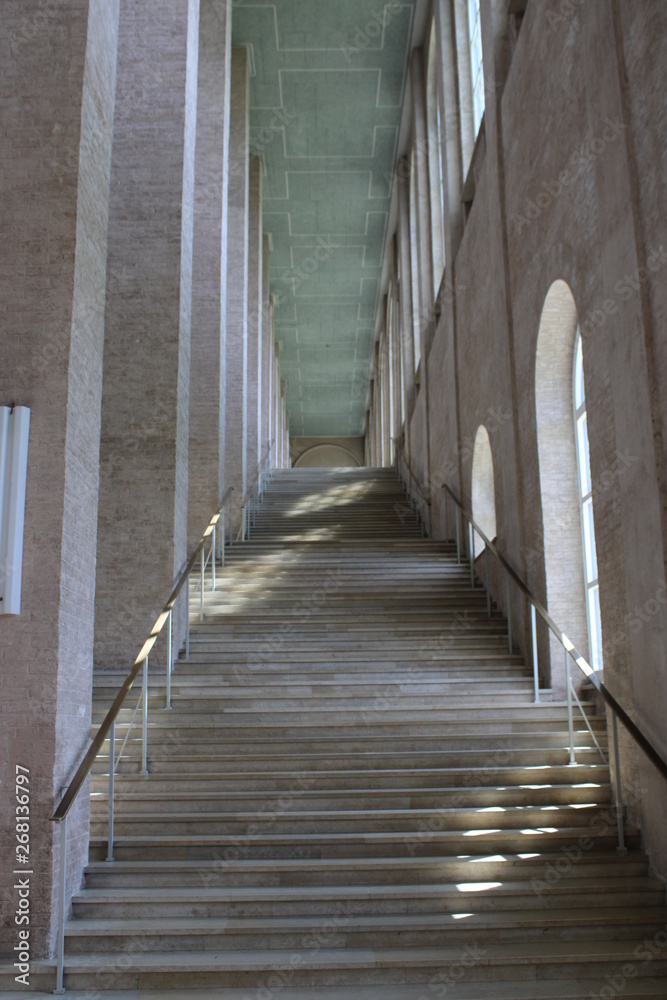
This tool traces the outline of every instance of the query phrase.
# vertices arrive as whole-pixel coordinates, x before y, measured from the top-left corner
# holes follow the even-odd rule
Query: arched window
[[[494,470],[492,451],[489,435],[485,426],[481,424],[476,435],[473,453],[472,482],[472,510],[473,518],[491,542],[497,536]],[[474,555],[476,558],[485,547],[481,539],[474,533]]]
[[[427,116],[430,206],[432,242],[432,262],[434,291],[437,296],[445,266],[444,215],[444,197],[442,163],[440,116],[438,93],[438,68],[435,25],[433,20],[431,27],[427,72]]]
[[[418,277],[419,259],[419,241],[417,225],[417,199],[416,176],[417,165],[414,147],[411,154],[410,175],[409,214],[411,247],[410,253],[413,326],[414,350],[414,361],[415,373],[418,369],[421,357],[421,341],[420,320],[421,312],[420,293]]]
[[[555,622],[564,629],[577,648],[586,651],[588,644],[588,626],[586,610],[586,583],[583,570],[577,458],[573,425],[573,372],[577,329],[579,324],[578,311],[570,286],[560,278],[552,284],[545,299],[540,320],[536,354],[535,395],[545,574],[547,607]],[[551,685],[557,698],[566,696],[565,671],[562,648],[556,639],[544,634],[541,640],[543,645],[549,644],[551,660]]]
[[[590,460],[585,387],[583,365],[583,352],[581,334],[577,329],[575,348],[573,387],[575,430],[579,490],[584,560],[584,575],[586,590],[588,625],[591,664],[596,671],[602,669],[602,649],[598,570],[595,538]]]
[[[483,61],[480,10],[480,0],[468,0],[468,32],[469,40],[472,94],[473,130],[475,139],[479,131],[485,108]]]

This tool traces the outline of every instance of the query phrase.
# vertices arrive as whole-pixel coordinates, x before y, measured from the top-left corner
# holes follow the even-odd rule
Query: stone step
[[[412,884],[446,882],[467,883],[471,880],[496,882],[515,881],[530,882],[534,892],[548,900],[552,886],[563,883],[576,885],[578,879],[603,880],[611,874],[617,879],[647,877],[649,864],[644,854],[629,852],[622,856],[597,852],[592,842],[556,853],[534,852],[518,855],[507,854],[483,856],[425,858],[401,857],[289,860],[233,860],[222,858],[211,861],[136,861],[92,862],[86,867],[85,888],[152,888],[193,886],[205,888],[231,886],[243,887],[385,885]]]
[[[623,1000],[645,1000],[648,996],[665,1000],[664,978],[627,978],[621,972],[599,978],[585,978],[579,975],[576,980],[533,980],[494,982],[492,986],[484,982],[458,983],[459,969],[453,965],[449,971],[433,982],[433,990],[423,984],[407,985],[385,984],[380,986],[356,985],[318,987],[316,994],[311,987],[293,987],[281,984],[279,1000],[384,1000],[429,1000],[436,997],[435,987],[442,989],[447,986],[447,1000],[554,1000],[589,1000],[593,997],[613,997],[622,989]],[[197,1000],[248,1000],[248,990],[219,987],[212,990],[202,989],[197,992]],[[142,991],[147,1000],[192,1000],[192,990],[171,989],[154,992]],[[35,980],[39,980],[45,991],[51,992],[55,983],[55,974],[53,963],[40,962],[35,965],[36,971]],[[102,994],[112,1000],[138,1000],[136,991],[115,990]],[[67,994],[75,1000],[90,1000],[90,991],[69,990]],[[23,990],[15,997],[30,1000],[42,1000],[44,994]],[[7,983],[13,982],[13,970],[6,970]],[[0,989],[3,982],[3,972],[7,967],[0,966]],[[468,959],[468,954],[463,954],[462,959]],[[10,994],[9,1000],[14,1000],[14,995]]]
[[[579,825],[571,828],[544,826],[536,828],[509,829],[493,828],[473,831],[402,831],[378,833],[304,834],[274,834],[267,836],[175,835],[153,834],[149,836],[116,836],[114,843],[114,854],[120,860],[215,860],[227,857],[251,859],[336,858],[370,858],[385,857],[388,853],[400,857],[436,857],[457,854],[468,856],[471,849],[491,854],[533,852],[538,850],[559,851],[573,850],[591,843],[599,850],[615,850],[617,844],[616,823],[611,809],[601,815],[599,824],[588,828]],[[100,860],[107,856],[106,826],[104,836],[91,836],[91,860]],[[638,832],[631,828],[626,831],[627,846],[635,851],[639,846]]]
[[[197,709],[186,710],[182,705],[171,711],[163,709],[150,717],[156,724],[170,726],[177,717],[178,724],[187,726],[198,725],[226,726],[226,732],[220,735],[229,735],[233,720],[233,732],[238,733],[245,727],[262,727],[262,736],[267,737],[266,727],[273,729],[275,734],[291,738],[309,726],[319,732],[341,727],[343,731],[364,725],[374,728],[369,731],[375,735],[382,735],[382,726],[386,727],[386,735],[438,735],[451,720],[468,722],[485,721],[507,722],[510,733],[512,720],[533,722],[536,731],[540,732],[540,720],[562,721],[564,714],[562,704],[554,702],[536,706],[529,701],[515,699],[493,708],[481,702],[452,698],[446,707],[419,709],[401,714],[398,708],[383,709],[376,707],[371,711],[350,708],[343,712],[319,712],[311,707],[307,713],[296,711],[279,713],[278,719],[273,720],[271,711],[253,712],[234,711],[225,704],[220,711],[208,711],[208,699],[202,699]],[[123,710],[122,722],[131,718],[134,708],[130,697],[130,707]]]
[[[245,835],[252,829],[252,838],[273,835],[301,836],[307,834],[322,834],[328,837],[336,834],[383,833],[401,832],[409,838],[423,830],[467,831],[471,836],[490,827],[505,830],[564,826],[588,828],[599,823],[605,810],[597,802],[567,805],[483,807],[474,809],[458,808],[359,809],[312,810],[298,809],[286,813],[242,812],[238,813],[200,810],[187,811],[173,808],[157,809],[151,814],[129,812],[128,808],[118,809],[116,816],[116,829],[118,836],[143,835],[153,822],[158,824],[162,835]],[[91,819],[91,833],[98,836],[106,826],[93,815]]]
[[[231,699],[256,697],[258,693],[269,692],[277,697],[304,698],[373,697],[395,695],[414,698],[419,697],[445,696],[449,693],[458,692],[461,685],[474,688],[465,677],[451,678],[445,684],[439,679],[416,679],[411,683],[398,680],[392,681],[389,673],[382,674],[371,683],[368,679],[360,676],[339,681],[314,678],[307,674],[270,676],[257,672],[253,674],[239,671],[237,677],[232,673],[221,676],[212,671],[207,674],[198,672],[193,665],[185,669],[180,668],[172,673],[172,694],[206,697],[213,691],[219,691]],[[484,681],[478,681],[489,691],[504,690],[508,684],[512,690],[530,683],[532,691],[532,678],[500,677],[488,675]],[[164,675],[149,677],[149,699],[163,698],[165,683]],[[117,690],[113,684],[106,686],[96,684],[93,697],[97,708]]]
[[[152,775],[168,773],[173,774],[197,772],[219,772],[224,769],[229,773],[243,774],[261,769],[264,773],[293,773],[296,762],[313,772],[357,770],[361,764],[366,769],[382,770],[398,763],[403,769],[413,765],[419,768],[464,768],[493,766],[496,762],[488,752],[472,749],[467,753],[456,750],[435,754],[365,755],[324,755],[307,759],[287,755],[283,757],[237,756],[220,753],[194,754],[187,753],[187,743],[181,747],[177,744],[168,752],[159,748],[151,749],[149,742],[148,754],[149,770]],[[567,748],[550,750],[540,749],[507,748],[500,743],[497,753],[502,763],[546,768],[551,765],[566,765],[570,759]],[[578,748],[577,759],[580,764],[598,764],[601,759],[596,748]],[[95,766],[95,774],[108,765],[108,759],[101,753]],[[124,756],[120,766],[121,773],[133,768],[133,763]]]
[[[499,982],[512,983],[520,979],[574,981],[623,977],[623,966],[636,970],[637,977],[660,978],[667,970],[667,961],[640,938],[632,938],[624,942],[604,941],[522,943],[442,946],[435,948],[350,949],[318,947],[296,953],[292,950],[208,952],[134,953],[126,965],[110,964],[110,956],[104,952],[70,957],[66,964],[65,989],[98,989],[105,970],[109,970],[114,989],[214,989],[234,987],[247,990],[268,989],[267,983],[292,987],[323,987],[343,978],[348,989],[377,985],[393,987],[414,984],[442,983],[447,977],[457,982],[483,984],[485,990]],[[35,963],[32,976],[36,988],[53,986],[53,963]],[[12,972],[6,965],[1,971]]]
[[[284,740],[248,741],[230,738],[222,740],[216,736],[214,727],[197,730],[196,725],[159,728],[158,724],[149,727],[150,752],[154,759],[176,756],[186,741],[192,756],[203,757],[216,753],[229,757],[272,754],[283,756],[289,750],[292,755],[299,753],[309,760],[314,754],[337,753],[344,749],[351,753],[377,755],[404,752],[437,754],[457,750],[463,751],[488,749],[492,753],[497,750],[520,750],[522,746],[533,749],[538,741],[543,749],[562,749],[570,746],[567,731],[557,730],[537,734],[531,731],[508,734],[491,732],[475,736],[467,725],[459,727],[446,738],[428,740],[424,738],[405,739],[399,744],[394,740],[377,738],[368,741],[342,736],[337,742],[335,736],[327,739],[322,736],[311,741],[289,740],[289,748]],[[137,727],[132,728],[126,741],[128,725],[117,725],[116,737],[125,743],[123,757],[130,760],[141,752],[141,732]],[[589,753],[592,742],[586,728],[574,732],[575,752]],[[101,759],[109,753],[109,739],[102,744]],[[603,749],[606,744],[606,738],[598,732],[598,740]]]
[[[197,886],[149,888],[84,889],[75,894],[72,901],[74,918],[85,920],[114,920],[233,917],[246,919],[256,917],[326,917],[344,912],[351,916],[395,915],[408,919],[417,915],[488,914],[502,914],[507,922],[511,913],[544,918],[546,893],[536,892],[531,882],[485,882],[448,884],[361,885],[277,887],[243,887]],[[608,875],[605,880],[580,878],[573,882],[560,881],[548,889],[548,910],[571,910],[576,916],[585,910],[587,921],[591,919],[590,909],[605,898],[605,912],[624,919],[627,908],[661,908],[664,904],[664,891],[662,885],[650,879],[616,879]],[[651,912],[651,923],[655,922],[657,914]]]
[[[624,941],[631,937],[652,938],[665,928],[663,907],[609,907],[601,914],[597,908],[548,907],[538,910],[449,913],[428,913],[357,915],[349,903],[344,912],[327,921],[323,931],[322,916],[234,917],[190,917],[186,924],[180,916],[169,918],[144,917],[137,919],[78,919],[67,924],[65,946],[67,955],[127,950],[131,941],[140,937],[146,950],[153,952],[265,949],[310,949],[314,938],[321,934],[328,948],[352,949],[406,947],[440,947],[445,940],[450,945],[469,943],[473,935],[485,945],[503,943],[587,941]]]
[[[147,790],[149,785],[151,789],[172,792],[185,788],[192,792],[203,791],[208,795],[219,796],[229,790],[238,789],[293,791],[306,785],[314,789],[338,789],[344,792],[371,787],[376,789],[413,787],[417,788],[452,787],[460,791],[473,790],[484,796],[486,788],[503,782],[505,787],[523,784],[530,788],[541,785],[575,787],[572,782],[589,783],[594,789],[609,782],[609,768],[601,762],[572,768],[569,764],[545,768],[511,767],[495,767],[475,769],[397,768],[354,770],[334,770],[230,771],[225,764],[219,771],[205,774],[189,771],[172,775],[167,771],[147,776],[116,774],[116,786],[120,794],[125,789]],[[105,774],[92,773],[91,784],[93,791],[105,791],[108,785],[108,768]]]
[[[347,810],[374,809],[388,810],[474,808],[503,808],[528,805],[535,807],[562,805],[608,804],[611,799],[611,785],[592,787],[587,785],[532,788],[521,787],[511,788],[424,789],[414,788],[385,790],[369,788],[352,791],[348,789],[321,791],[312,789],[310,779],[305,779],[305,787],[284,791],[277,796],[269,791],[237,790],[225,792],[224,796],[214,797],[209,790],[196,793],[186,788],[161,792],[149,790],[129,792],[124,788],[116,790],[115,807],[117,818],[129,813],[161,814],[169,803],[180,813],[209,811],[214,812],[251,812],[289,813],[301,806],[310,810],[324,811],[343,808]],[[93,795],[91,806],[95,815],[107,808],[108,794],[97,792]]]

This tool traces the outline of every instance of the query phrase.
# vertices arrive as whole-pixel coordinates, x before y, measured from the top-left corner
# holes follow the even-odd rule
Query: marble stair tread
[[[560,852],[529,852],[524,854],[478,855],[443,857],[437,859],[384,856],[375,858],[341,859],[305,859],[235,860],[226,864],[225,869],[240,872],[266,871],[278,875],[283,872],[314,872],[340,870],[351,874],[358,870],[392,869],[396,867],[408,870],[431,869],[435,866],[444,871],[452,865],[465,867],[476,872],[485,864],[520,869],[537,865],[543,870],[548,866],[563,861],[564,854]],[[220,863],[215,861],[180,860],[175,861],[144,860],[140,861],[91,862],[85,868],[87,874],[96,873],[112,876],[117,874],[166,873],[177,875],[220,873]],[[592,867],[588,877],[595,877],[599,874],[607,874],[611,868],[619,879],[624,871],[645,876],[648,872],[648,859],[641,851],[629,851],[620,856],[592,849],[581,853],[582,858],[567,868],[562,877],[580,877]]]
[[[517,910],[469,912],[469,907],[463,913],[422,913],[359,915],[346,914],[336,929],[343,938],[348,931],[394,931],[457,930],[465,933],[466,928],[488,929],[514,927],[521,929],[548,925],[550,929],[591,926],[634,925],[638,939],[646,932],[645,926],[662,928],[664,911],[661,906],[610,907],[602,914],[595,908],[560,909],[547,905],[543,910],[527,911],[517,914]],[[257,933],[313,932],[322,929],[322,916],[278,916],[189,918],[186,924],[181,918],[153,917],[133,920],[124,917],[120,920],[83,918],[66,922],[66,933],[69,937],[145,935],[215,935],[225,931],[232,932],[250,931]]]
[[[584,966],[588,963],[617,962],[637,962],[636,949],[643,947],[643,940],[639,938],[626,941],[590,941],[490,944],[484,947],[470,945],[475,968],[560,963],[572,966]],[[299,969],[397,968],[405,971],[423,968],[444,968],[461,962],[462,951],[458,943],[455,947],[370,949],[317,949],[299,951]],[[225,969],[235,971],[291,969],[294,950],[269,949],[220,952],[175,952],[168,953],[135,952],[132,957],[132,972],[154,969],[164,973]],[[95,953],[70,956],[66,971],[71,975],[79,970],[95,970],[108,967],[108,953]],[[667,966],[667,957],[661,960]]]
[[[82,889],[73,896],[75,904],[128,902],[139,905],[146,902],[164,903],[230,901],[255,902],[264,901],[361,900],[446,898],[451,897],[460,901],[464,911],[466,899],[473,905],[477,893],[492,892],[493,898],[508,897],[526,894],[536,895],[532,881],[514,881],[496,884],[489,888],[488,883],[470,881],[457,883],[370,885],[234,887],[176,886],[172,887],[104,889]],[[599,895],[611,892],[659,892],[664,889],[660,882],[647,875],[618,877],[605,874],[604,879],[584,877],[576,879],[576,891]],[[572,884],[562,884],[568,880],[561,880],[548,887],[549,898],[572,893]]]
[[[604,996],[603,989],[609,990],[609,980],[605,977],[576,980],[528,980],[514,982],[480,983],[448,983],[447,1000],[589,1000],[593,997]],[[423,983],[410,985],[393,984],[349,986],[295,987],[283,986],[279,994],[280,1000],[426,1000],[435,995],[434,991],[429,995]],[[214,989],[157,989],[99,991],[104,1000],[248,1000],[249,992],[247,988],[242,989],[221,987]],[[622,994],[623,1000],[640,1000],[647,997],[655,997],[665,1000],[665,982],[663,978],[634,978],[625,987]],[[4,992],[8,1000],[43,1000],[44,994],[24,990]],[[74,1000],[90,1000],[90,991],[68,990],[66,994]],[[37,972],[53,972],[53,964],[40,962],[37,967]]]

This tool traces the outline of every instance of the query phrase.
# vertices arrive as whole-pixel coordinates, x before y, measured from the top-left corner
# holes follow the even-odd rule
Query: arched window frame
[[[484,78],[483,65],[483,56],[481,28],[480,0],[467,0],[468,12],[468,32],[472,94],[473,135],[476,140],[480,128],[485,108]]]
[[[576,331],[573,376],[574,427],[577,459],[579,501],[581,521],[584,574],[589,641],[589,658],[594,670],[602,670],[602,642],[598,568],[595,535],[587,412],[587,407],[583,363],[583,347],[580,329]]]
[[[431,256],[435,293],[439,288],[445,267],[444,208],[444,192],[442,154],[442,142],[438,78],[438,68],[435,19],[431,24],[427,66],[427,80],[426,95],[427,101],[426,114],[428,147],[431,229]]]
[[[417,167],[415,150],[413,147],[410,160],[409,219],[411,244],[410,251],[413,332],[414,354],[414,365],[415,375],[418,371],[421,358],[421,338],[420,321],[421,313],[420,292],[418,276],[419,266],[419,235],[417,227],[417,197],[416,174]]]

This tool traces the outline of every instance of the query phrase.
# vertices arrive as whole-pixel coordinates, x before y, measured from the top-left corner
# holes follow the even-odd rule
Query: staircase
[[[67,927],[65,980],[68,990],[213,990],[216,998],[303,1000],[530,1000],[595,997],[667,997],[667,918],[662,884],[650,877],[637,830],[627,829],[629,852],[618,855],[608,771],[582,722],[576,723],[579,766],[568,766],[566,705],[549,701],[532,704],[532,674],[517,651],[508,655],[506,625],[495,607],[488,618],[485,592],[470,588],[468,567],[458,565],[451,545],[425,539],[392,471],[295,470],[276,474],[248,542],[230,550],[216,592],[207,592],[205,621],[199,624],[199,596],[193,595],[191,654],[174,668],[172,711],[164,711],[164,680],[152,679],[148,777],[139,776],[139,733],[132,732],[117,774],[115,863],[106,863],[107,760],[100,758],[93,781],[90,862]],[[95,721],[100,722],[121,678],[96,677]],[[53,988],[47,964],[32,971],[37,988]],[[605,747],[604,720],[588,705],[590,722]]]

